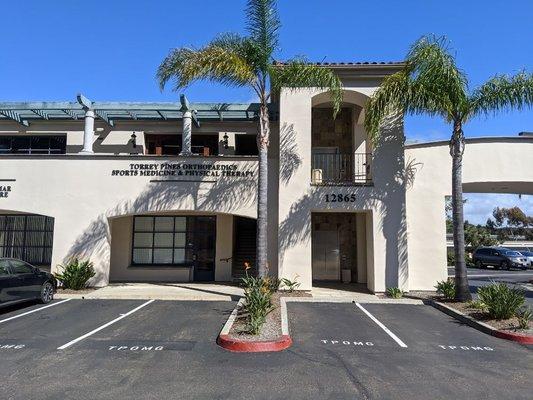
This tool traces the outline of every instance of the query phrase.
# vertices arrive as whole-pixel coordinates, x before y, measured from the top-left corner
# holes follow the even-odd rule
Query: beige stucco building
[[[255,259],[257,156],[257,104],[154,103],[93,103],[81,96],[78,102],[0,103],[0,256],[15,257],[54,269],[72,257],[92,260],[97,273],[93,283],[97,285],[127,281],[232,281],[242,276],[244,262]],[[444,199],[451,192],[451,161],[446,142],[405,145],[402,118],[391,119],[384,125],[380,143],[374,146],[368,141],[363,126],[365,103],[386,75],[395,72],[402,64],[333,64],[344,84],[344,102],[340,114],[334,120],[328,93],[315,89],[283,90],[271,106],[272,134],[269,158],[269,255],[271,274],[300,281],[302,290],[311,288],[314,281],[338,281],[343,278],[365,284],[373,292],[384,292],[388,286],[412,290],[432,289],[436,281],[446,278],[446,253]],[[469,139],[465,152],[464,191],[533,194],[533,137]],[[192,121],[192,143],[186,142]]]

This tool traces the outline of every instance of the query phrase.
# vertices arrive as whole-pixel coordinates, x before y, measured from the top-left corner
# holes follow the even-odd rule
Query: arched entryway
[[[244,272],[244,261],[255,261],[255,219],[220,213],[177,211],[173,212],[155,212],[109,218],[111,237],[110,282],[191,282],[230,281],[240,278]]]

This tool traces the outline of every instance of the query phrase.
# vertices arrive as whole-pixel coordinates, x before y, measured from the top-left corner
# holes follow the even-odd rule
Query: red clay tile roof
[[[376,62],[365,61],[361,62],[329,62],[323,61],[325,62],[309,62],[309,64],[320,66],[350,66],[373,65],[383,66],[389,65],[402,65],[405,63],[402,61]],[[274,61],[273,65],[287,65],[287,62],[279,61]]]

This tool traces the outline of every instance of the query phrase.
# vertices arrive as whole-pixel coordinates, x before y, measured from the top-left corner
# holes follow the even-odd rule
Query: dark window
[[[0,136],[0,155],[3,154],[65,154],[66,150],[66,136],[36,136],[19,135],[17,136]]]
[[[50,217],[38,215],[0,215],[0,257],[13,258],[17,258],[35,265],[49,266],[51,262],[53,239],[54,218]]]
[[[244,134],[236,134],[235,137],[235,155],[258,155],[257,139],[256,135]]]
[[[12,268],[13,274],[19,274],[32,273],[34,272],[32,267],[26,263],[21,261],[14,260],[10,260],[10,263]]]
[[[182,139],[181,135],[175,134],[166,134],[162,135],[146,135],[146,142],[147,154],[164,155],[168,156],[179,155],[182,149]],[[210,155],[218,155],[218,135],[210,134],[193,134],[191,140],[191,150],[193,154],[209,156]]]
[[[215,217],[196,216],[192,217],[180,216],[136,216],[134,219],[132,261],[132,265],[174,265],[178,266],[189,265],[196,261],[201,261],[204,255],[209,255],[215,250],[214,233],[216,221]]]

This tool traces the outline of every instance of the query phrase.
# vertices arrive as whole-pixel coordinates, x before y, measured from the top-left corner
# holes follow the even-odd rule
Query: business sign
[[[245,165],[235,163],[233,164],[212,164],[190,163],[130,163],[128,169],[115,169],[111,171],[111,176],[124,177],[187,177],[196,178],[209,177],[214,178],[225,177],[248,178],[254,177],[255,172]]]
[[[12,191],[12,186],[7,182],[14,182],[17,180],[13,179],[0,179],[0,198],[8,198]]]

